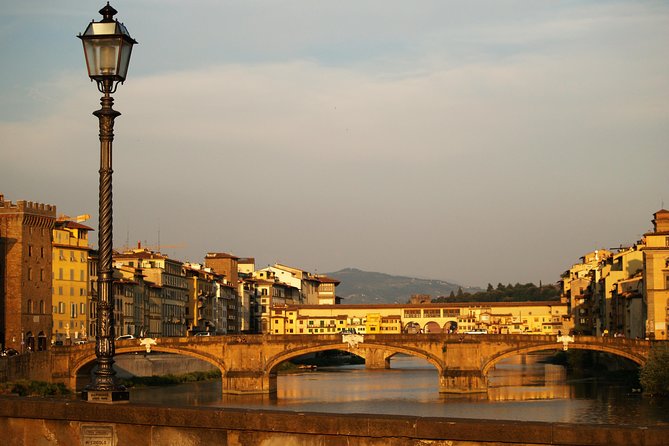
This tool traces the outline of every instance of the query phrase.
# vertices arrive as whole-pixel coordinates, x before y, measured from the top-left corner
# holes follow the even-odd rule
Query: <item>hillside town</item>
[[[561,276],[562,300],[553,302],[432,303],[423,296],[408,296],[404,305],[346,305],[336,293],[337,279],[281,263],[257,269],[254,258],[219,252],[206,253],[201,263],[185,262],[141,246],[114,252],[113,306],[116,336],[157,338],[248,333],[279,334],[329,334],[343,332],[390,334],[403,333],[579,334],[636,338],[667,339],[667,326],[669,290],[669,211],[661,210],[653,214],[653,230],[632,246],[612,250],[602,249],[587,253]],[[94,230],[84,223],[88,216],[73,217],[57,216],[56,206],[25,201],[13,202],[0,195],[0,314],[0,337],[2,348],[23,352],[48,349],[50,345],[68,345],[95,340],[97,320],[97,252],[89,242],[89,233]]]

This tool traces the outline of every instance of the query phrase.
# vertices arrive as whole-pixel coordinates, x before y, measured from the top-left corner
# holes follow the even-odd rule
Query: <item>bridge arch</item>
[[[265,369],[265,373],[274,374],[278,365],[289,360],[306,354],[332,350],[339,350],[348,352],[364,358],[366,361],[373,353],[382,352],[384,359],[388,359],[395,355],[400,353],[426,360],[435,367],[440,375],[444,367],[442,361],[437,357],[423,350],[416,348],[395,346],[391,344],[385,344],[371,343],[365,340],[364,344],[359,344],[356,348],[352,348],[347,345],[340,342],[336,342],[306,347],[300,347],[284,351],[280,354],[268,359]]]
[[[482,366],[482,372],[483,376],[487,376],[491,368],[504,359],[515,356],[534,352],[556,350],[561,350],[560,345],[555,343],[545,343],[547,344],[534,345],[520,348],[514,347],[508,349],[500,352],[490,357]],[[621,349],[615,346],[611,346],[604,344],[592,344],[585,342],[577,342],[568,344],[568,350],[586,350],[612,354],[629,360],[642,367],[646,362],[646,358]]]
[[[223,363],[216,358],[189,349],[170,347],[156,345],[151,348],[152,352],[168,353],[191,357],[201,360],[210,364],[220,370],[223,375],[225,372],[225,368]],[[72,365],[70,371],[71,388],[76,390],[76,381],[80,370],[96,361],[97,357],[93,348],[92,352],[87,352],[75,360]],[[146,353],[146,348],[142,346],[121,346],[115,348],[115,356],[133,353]]]

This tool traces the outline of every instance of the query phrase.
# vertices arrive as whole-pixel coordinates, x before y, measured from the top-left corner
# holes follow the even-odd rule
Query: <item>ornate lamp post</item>
[[[112,249],[112,148],[114,119],[121,114],[112,109],[113,101],[111,94],[115,92],[119,83],[123,83],[126,78],[132,47],[136,42],[129,34],[124,25],[113,18],[117,11],[108,4],[99,11],[103,18],[100,22],[91,22],[83,33],[77,36],[82,39],[89,77],[97,83],[98,89],[103,95],[101,99],[101,109],[93,113],[99,120],[100,157],[99,184],[99,234],[98,287],[96,351],[98,369],[92,382],[84,391],[82,396],[85,400],[102,402],[125,401],[129,400],[129,392],[116,382],[113,357],[115,352],[112,288],[113,282]]]

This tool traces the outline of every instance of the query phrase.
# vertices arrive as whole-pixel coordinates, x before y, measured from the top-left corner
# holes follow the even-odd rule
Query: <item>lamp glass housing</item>
[[[126,79],[132,48],[136,42],[129,34],[125,26],[117,21],[91,22],[83,34],[78,36],[82,40],[85,54],[89,77],[97,81],[108,79],[118,82],[122,82]]]

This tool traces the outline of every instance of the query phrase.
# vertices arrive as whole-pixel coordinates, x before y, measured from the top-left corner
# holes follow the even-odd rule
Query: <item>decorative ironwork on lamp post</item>
[[[99,184],[99,229],[98,290],[96,346],[97,368],[93,381],[81,394],[85,400],[101,402],[127,401],[130,393],[117,382],[113,368],[115,350],[113,309],[112,222],[112,148],[114,119],[121,114],[113,109],[113,99],[111,95],[126,78],[132,47],[136,42],[129,34],[124,25],[113,18],[117,11],[107,3],[99,12],[104,18],[99,22],[92,21],[83,33],[77,36],[82,39],[89,77],[97,83],[98,90],[102,93],[101,108],[93,113],[99,120],[100,157]]]

